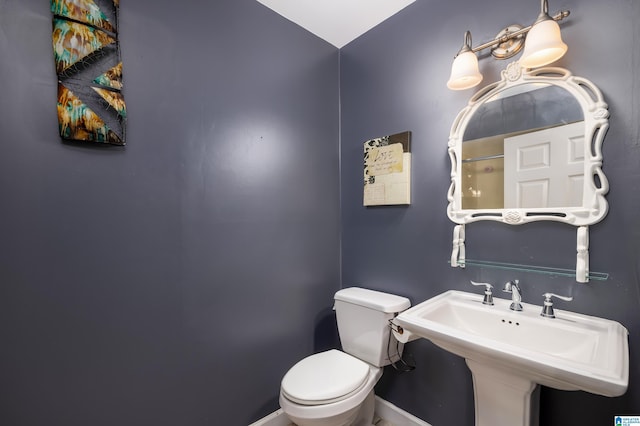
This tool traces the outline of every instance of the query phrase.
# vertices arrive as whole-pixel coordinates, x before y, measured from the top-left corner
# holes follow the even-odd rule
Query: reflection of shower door
[[[505,138],[504,149],[504,192],[505,208],[536,208],[581,206],[583,199],[585,142],[584,137],[584,121],[570,124],[512,137]]]

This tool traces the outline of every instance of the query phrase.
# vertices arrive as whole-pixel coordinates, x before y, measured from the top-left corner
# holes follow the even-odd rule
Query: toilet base
[[[359,411],[358,416],[352,426],[373,426],[373,422],[375,414],[375,397],[373,389],[363,402]]]
[[[285,412],[289,419],[297,426],[373,426],[375,406],[375,395],[372,389],[362,403],[350,410],[328,418],[318,418],[314,419],[304,418],[298,418],[290,414]]]

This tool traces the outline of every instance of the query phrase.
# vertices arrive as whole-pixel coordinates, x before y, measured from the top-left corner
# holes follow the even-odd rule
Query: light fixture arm
[[[507,41],[525,34],[529,32],[535,23],[531,25],[510,33],[509,33],[490,41],[470,49],[474,53],[476,53],[487,48],[507,42]],[[545,10],[544,4],[545,6],[547,4],[547,0],[542,0],[543,4],[542,10],[543,10],[536,20],[536,23],[541,20],[545,20],[546,18],[541,19],[543,15],[556,21],[560,21],[564,19],[569,16],[570,12],[569,10],[564,10],[559,12],[551,18]]]
[[[472,51],[472,39],[471,32],[467,30],[464,35],[463,44],[462,46],[456,55],[456,57],[461,54],[467,52]]]
[[[541,0],[541,11],[533,25],[534,25],[542,21],[551,19],[548,13],[548,0]]]
[[[472,39],[471,32],[466,30],[464,38],[464,43],[463,47],[461,51],[465,52],[463,51],[471,50],[472,44]]]

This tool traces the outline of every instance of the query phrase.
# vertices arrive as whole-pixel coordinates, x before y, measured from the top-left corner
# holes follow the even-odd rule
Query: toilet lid
[[[287,372],[282,381],[281,389],[288,399],[303,404],[310,405],[323,404],[339,400],[361,387],[366,382],[369,372],[369,364],[338,350],[330,350],[309,356],[296,364]]]

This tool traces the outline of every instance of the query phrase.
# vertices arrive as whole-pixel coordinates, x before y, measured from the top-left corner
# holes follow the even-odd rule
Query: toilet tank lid
[[[395,295],[368,289],[356,287],[350,287],[338,291],[335,295],[334,299],[338,301],[342,301],[362,306],[386,313],[391,313],[402,312],[410,307],[410,301],[405,297]]]

